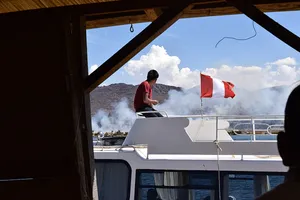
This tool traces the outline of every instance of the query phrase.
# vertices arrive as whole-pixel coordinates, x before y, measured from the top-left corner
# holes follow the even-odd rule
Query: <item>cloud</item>
[[[99,66],[95,64],[96,65],[92,65],[90,68],[89,66],[89,74],[90,74],[96,70]]]
[[[156,69],[160,75],[159,82],[164,84],[177,86],[184,87],[194,86],[199,84],[199,75],[200,71],[196,70],[193,71],[189,68],[180,68],[179,65],[181,61],[177,56],[170,56],[167,52],[164,47],[153,45],[150,50],[146,55],[142,55],[139,60],[133,60],[129,61],[127,65],[124,69],[133,78],[135,82],[139,82],[145,79],[147,72],[151,69]]]
[[[255,90],[270,87],[284,85],[289,85],[293,83],[298,80],[300,73],[299,69],[295,67],[286,65],[281,65],[275,66],[269,65],[264,67],[254,66],[244,67],[246,66],[235,66],[231,67],[226,65],[224,65],[219,68],[208,68],[203,72],[217,78],[230,81],[236,85],[236,87],[251,90]]]
[[[255,90],[268,87],[283,85],[290,85],[299,79],[300,71],[296,66],[297,64],[296,59],[289,57],[272,62],[268,62],[263,66],[236,66],[222,65],[217,68],[207,68],[202,71],[202,73],[210,75],[214,77],[234,83],[236,87],[251,90]],[[160,73],[159,81],[160,83],[177,86],[185,88],[191,88],[200,84],[199,76],[200,70],[194,70],[188,67],[180,67],[181,60],[176,56],[169,55],[164,47],[153,45],[150,50],[146,55],[142,55],[139,60],[130,60],[124,69],[133,80],[136,83],[143,81],[150,69],[155,69]]]
[[[280,65],[278,66],[285,65],[295,65],[297,64],[295,59],[290,57],[286,57],[288,58],[280,59],[270,64]]]

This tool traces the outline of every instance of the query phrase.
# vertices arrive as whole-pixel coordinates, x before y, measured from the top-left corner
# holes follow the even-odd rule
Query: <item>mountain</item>
[[[123,98],[127,99],[129,104],[129,108],[133,108],[133,99],[138,85],[131,85],[122,83],[118,83],[116,84],[112,84],[108,86],[104,86],[98,87],[90,94],[91,106],[91,114],[93,115],[100,109],[107,111],[111,111],[113,107],[113,104],[120,102]],[[161,84],[156,84],[153,88],[153,98],[158,100],[161,103],[165,101],[168,97],[168,92],[171,90],[181,91],[182,89],[179,87],[172,86]]]

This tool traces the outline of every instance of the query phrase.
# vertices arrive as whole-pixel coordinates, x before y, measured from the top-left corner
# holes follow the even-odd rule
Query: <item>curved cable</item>
[[[229,37],[225,36],[227,37],[224,37],[216,43],[215,48],[217,48],[218,44],[225,39],[231,39],[235,40],[242,41],[248,40],[253,38],[256,37],[257,33],[257,32],[254,25],[254,21],[252,21],[252,24],[254,32],[255,32],[254,35],[251,36],[247,38],[241,38]]]

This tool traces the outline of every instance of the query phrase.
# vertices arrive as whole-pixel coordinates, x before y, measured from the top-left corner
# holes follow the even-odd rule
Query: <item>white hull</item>
[[[191,171],[214,171],[219,173],[224,172],[242,172],[257,173],[261,172],[267,174],[287,172],[287,168],[283,166],[282,161],[278,154],[277,145],[276,140],[262,140],[240,141],[233,140],[226,130],[230,126],[228,120],[218,118],[214,120],[210,118],[201,116],[200,120],[192,120],[186,117],[149,118],[136,120],[122,146],[106,147],[94,147],[94,154],[96,163],[104,161],[124,161],[131,170],[130,185],[130,200],[136,199],[137,176],[136,172],[140,170]],[[268,118],[272,120],[283,120],[277,117],[276,119]],[[255,128],[253,125],[253,132],[255,135]],[[255,119],[251,119],[255,124]]]

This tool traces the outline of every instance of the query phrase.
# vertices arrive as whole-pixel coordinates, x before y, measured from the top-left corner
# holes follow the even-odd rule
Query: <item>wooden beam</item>
[[[128,24],[129,18],[131,23],[136,23],[149,22],[154,20],[156,16],[153,12],[153,10],[166,10],[169,5],[167,5],[165,0],[158,1],[156,0],[149,1],[140,1],[134,4],[126,4],[119,2],[101,3],[101,8],[96,5],[90,6],[89,10],[87,6],[83,6],[81,12],[87,14],[87,25],[86,25],[88,29]],[[239,10],[233,6],[222,0],[211,1],[195,0],[192,5],[193,5],[192,9],[186,11],[182,14],[181,18],[201,17],[206,16],[216,16],[223,15],[242,14]],[[252,3],[259,9],[263,12],[285,11],[296,10],[300,10],[300,2],[295,0],[290,0],[283,2],[283,0],[253,0]],[[146,9],[148,13],[148,17],[145,13]],[[92,14],[92,12],[96,12]],[[139,13],[138,15],[135,13]]]
[[[189,8],[189,6],[192,1],[186,0],[178,2],[171,8],[154,21],[135,37],[99,67],[91,74],[87,77],[86,82],[86,86],[85,88],[87,92],[91,92],[94,89],[106,79],[115,72],[122,66],[139,52],[168,28],[179,19],[185,9]]]
[[[154,21],[155,20],[162,14],[162,10],[159,8],[155,8],[151,9],[145,9],[145,12],[148,17],[150,21]]]
[[[0,14],[3,13],[32,10],[39,9],[52,8],[56,7],[58,8],[71,7],[75,8],[82,7],[89,12],[93,10],[99,10],[94,13],[100,12],[100,10],[106,12],[108,8],[112,10],[116,8],[113,5],[124,10],[129,7],[141,7],[141,6],[149,8],[156,7],[160,7],[164,6],[168,7],[173,4],[174,0],[88,0],[90,1],[84,0],[70,0],[66,1],[56,0],[38,1],[26,0],[13,0],[15,1],[7,0],[2,0],[0,4]],[[297,0],[253,0],[253,4],[258,1],[265,2],[269,4],[284,3],[289,3]],[[195,0],[195,3],[204,4],[213,2],[224,1],[222,0]],[[119,6],[123,5],[124,7],[123,9]],[[139,8],[143,10],[145,9]]]
[[[281,40],[299,52],[300,52],[300,38],[296,35],[266,15],[261,11],[253,5],[251,0],[246,0],[242,1],[238,0],[225,0],[229,3],[235,7],[240,11],[259,24],[268,31]]]
[[[103,27],[114,26],[127,24],[131,23],[135,24],[139,23],[148,22],[149,20],[146,14],[142,15],[139,15],[131,17],[132,16],[126,16],[111,18],[102,19],[96,20],[91,20],[86,22],[86,28],[89,29]]]
[[[195,4],[195,6],[190,10],[184,13],[182,17],[185,18],[197,17],[210,16],[230,15],[235,14],[243,14],[243,13],[233,6],[225,2],[221,3],[218,3],[206,5],[201,5]],[[263,12],[276,12],[283,11],[300,10],[300,2],[294,3],[283,3],[267,4],[263,4],[263,2],[256,2],[258,3],[254,5]]]
[[[174,0],[143,0],[145,1],[137,0],[121,0],[123,1],[118,1],[98,3],[88,4],[77,6],[73,6],[73,9],[75,9],[82,14],[87,15],[101,14],[105,13],[124,12],[142,10],[157,8],[169,8],[174,4]],[[273,11],[281,11],[281,5],[285,5],[291,10],[299,10],[299,0],[253,0],[252,2],[255,6],[260,5],[267,7],[271,7]],[[194,0],[192,5],[197,5],[201,8],[211,8],[209,9],[220,8],[228,5],[227,4],[226,1],[222,0]]]
[[[175,1],[171,0],[153,0],[149,1],[133,0],[125,0],[121,1],[109,2],[94,4],[90,4],[82,5],[79,7],[73,7],[76,9],[81,13],[87,15],[92,15],[98,13],[106,13],[121,12],[125,12],[132,11],[149,9],[156,8],[166,8],[170,7],[173,3]]]

